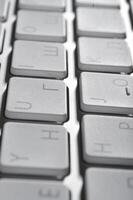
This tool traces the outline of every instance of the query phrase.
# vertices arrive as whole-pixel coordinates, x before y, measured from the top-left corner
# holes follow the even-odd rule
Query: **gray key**
[[[133,114],[133,77],[126,75],[107,74],[101,73],[94,73],[84,72],[81,74],[80,81],[80,99],[81,109],[86,112],[101,113],[126,114]]]
[[[46,0],[36,0],[38,1],[32,0],[19,0],[19,8],[24,9],[39,10],[48,11],[46,10],[51,11],[64,11],[66,6],[66,0],[56,0],[52,1]]]
[[[66,28],[65,19],[62,13],[51,12],[31,11],[26,11],[22,10],[18,12],[18,18],[16,28],[16,39],[31,40],[43,41],[58,42],[64,42],[66,39]]]
[[[86,171],[85,182],[86,200],[128,200],[132,200],[133,196],[133,171],[131,170],[112,169],[100,168],[91,168]]]
[[[3,132],[2,146],[1,151],[1,160],[0,158],[1,171],[5,173],[15,174],[38,175],[51,177],[62,178],[69,172],[69,152],[68,135],[65,129],[61,126],[32,124],[20,123],[14,123],[10,122],[5,124]]]
[[[2,51],[4,40],[4,30],[1,23],[0,24],[0,54]]]
[[[129,48],[127,44],[124,40],[118,39],[112,39],[94,38],[90,38],[80,37],[78,41],[78,61],[79,69],[84,71],[90,71],[107,72],[122,73],[120,72],[130,73],[133,71],[132,62],[132,60]]]
[[[68,189],[61,183],[54,181],[45,181],[37,180],[15,179],[1,179],[0,182],[0,195],[2,200],[9,200],[10,197],[10,200],[38,200],[42,199],[49,200],[55,200],[53,199],[60,200],[70,200],[70,197]]]
[[[67,69],[66,52],[64,45],[59,43],[46,43],[42,42],[24,41],[16,41],[14,44],[13,58],[11,68],[11,73],[15,75],[26,76],[48,77],[59,79],[62,79],[66,77],[67,73]]]
[[[106,116],[92,115],[85,115],[82,120],[82,134],[83,150],[83,154],[84,160],[88,163],[102,164],[119,165],[125,165],[129,166],[129,165],[133,166],[133,118],[123,117]]]
[[[21,119],[34,120],[49,121],[53,121],[61,123],[67,120],[67,89],[65,84],[63,81],[55,80],[39,79],[23,78],[19,78],[15,77],[17,78],[11,78],[9,82],[9,86],[7,98],[6,111],[5,110],[6,117],[13,119]]]
[[[76,5],[79,6],[86,6],[93,7],[108,8],[120,8],[120,4],[119,0],[76,0]]]
[[[0,0],[0,21],[2,21],[2,22],[7,20],[8,11],[9,7],[9,0]]]
[[[80,36],[100,37],[115,38],[125,38],[126,36],[126,31],[124,23],[124,20],[122,19],[120,11],[116,9],[107,9],[89,8],[77,8],[77,34]]]

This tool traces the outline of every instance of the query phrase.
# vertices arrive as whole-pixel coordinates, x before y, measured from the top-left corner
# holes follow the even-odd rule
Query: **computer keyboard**
[[[63,200],[133,200],[133,194],[133,82],[133,0],[50,0],[0,0],[0,134],[1,138],[0,149],[0,200]]]

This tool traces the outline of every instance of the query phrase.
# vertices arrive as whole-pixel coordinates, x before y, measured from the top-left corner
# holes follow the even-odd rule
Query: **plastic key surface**
[[[80,36],[98,37],[109,38],[125,38],[126,36],[126,32],[125,25],[120,12],[118,9],[108,9],[90,8],[85,8],[79,7],[81,8],[77,8],[77,35]]]
[[[131,73],[133,70],[132,58],[131,55],[130,50],[126,42],[122,39],[114,39],[92,38],[80,37],[78,41],[78,61],[79,69],[83,71],[92,71],[103,72],[107,72],[122,73],[120,72]]]
[[[55,200],[53,199],[60,200],[70,200],[70,194],[67,188],[62,184],[58,182],[54,181],[43,181],[39,180],[15,179],[0,179],[0,191],[1,199],[6,200],[29,200],[38,200],[42,199],[49,200]]]
[[[80,78],[80,101],[81,109],[86,112],[98,113],[119,114],[125,115],[132,114],[133,114],[133,77],[129,76],[130,75],[126,75],[108,74],[100,73],[82,72]]]
[[[76,1],[76,5],[79,6],[86,6],[93,7],[108,8],[120,8],[120,4],[119,0],[74,0]]]
[[[30,78],[19,78],[15,77],[10,79],[9,84],[8,94],[7,98],[6,111],[5,110],[6,117],[13,119],[23,119],[32,120],[47,121],[51,121],[59,123],[62,123],[67,120],[67,89],[65,84],[63,81],[55,80],[40,79]]]
[[[0,0],[0,21],[3,22],[7,20],[8,11],[9,7],[9,0]]]
[[[85,182],[86,182],[85,186],[86,196],[86,200],[119,200],[117,199],[124,200],[132,200],[133,194],[133,171],[131,170],[112,169],[100,168],[91,168],[86,171]]]
[[[12,74],[16,75],[25,76],[48,77],[52,78],[61,79],[65,78],[67,74],[67,66],[66,51],[64,45],[59,43],[46,43],[42,42],[24,41],[16,41],[14,44],[13,58],[12,63],[11,70]]]
[[[1,23],[0,24],[0,52],[1,54],[2,50],[4,39],[4,30]]]
[[[15,174],[34,175],[34,176],[38,175],[50,177],[63,178],[69,171],[69,152],[68,135],[65,129],[61,126],[35,124],[17,123],[9,123],[11,122],[5,124],[3,132],[3,137],[0,163],[2,172],[10,174]]]
[[[22,9],[40,10],[47,11],[64,11],[66,6],[66,0],[56,0],[52,1],[46,0],[36,0],[38,1],[32,0],[19,0],[19,8]]]
[[[87,163],[104,164],[129,166],[133,166],[133,134],[132,136],[133,130],[133,118],[123,117],[104,116],[98,115],[85,115],[82,120],[82,135],[83,151],[83,155],[84,159]]]
[[[31,11],[24,10],[21,10],[19,11],[18,12],[18,16],[16,28],[16,39],[25,40],[47,41],[54,42],[64,42],[66,39],[66,26],[65,19],[62,13],[52,12]]]

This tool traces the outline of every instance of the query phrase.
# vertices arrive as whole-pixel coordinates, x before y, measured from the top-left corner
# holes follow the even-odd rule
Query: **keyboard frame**
[[[80,165],[81,157],[80,159],[81,151],[81,147],[78,142],[80,133],[80,123],[77,116],[78,113],[77,108],[77,98],[76,94],[78,83],[78,77],[76,77],[77,61],[77,57],[75,60],[76,40],[76,35],[74,26],[75,16],[74,10],[75,10],[74,4],[73,0],[67,0],[67,8],[64,14],[67,22],[67,40],[65,44],[66,49],[68,53],[68,77],[64,80],[66,84],[69,89],[69,120],[64,125],[70,135],[70,174],[62,181],[65,186],[70,190],[71,194],[71,200],[79,200],[81,199],[83,183],[83,178],[80,173]],[[3,123],[8,120],[4,117],[4,110],[6,97],[6,93],[8,86],[8,80],[11,75],[9,72],[13,43],[14,34],[15,29],[14,29],[17,16],[15,15],[16,5],[16,0],[9,0],[10,3],[10,7],[8,16],[8,20],[4,23],[4,27],[6,31],[5,38],[4,46],[2,55],[0,55],[0,61],[1,65],[0,72],[0,96],[4,94],[4,99],[2,107],[2,119],[0,125],[2,129]],[[126,0],[121,0],[121,12],[123,16],[126,25],[127,33],[127,37],[126,41],[127,41],[131,51],[132,59],[133,57],[133,31],[131,28],[131,24],[129,16],[129,6]]]

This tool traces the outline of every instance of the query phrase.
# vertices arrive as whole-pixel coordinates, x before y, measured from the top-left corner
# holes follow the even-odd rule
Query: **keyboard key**
[[[7,0],[0,0],[0,21],[3,22],[7,20],[8,11],[9,7],[9,1]]]
[[[106,116],[92,115],[85,115],[82,120],[82,130],[83,154],[84,160],[88,163],[118,165],[122,165],[133,166],[133,134],[132,136],[133,130],[133,118],[123,117]]]
[[[87,170],[85,179],[86,181],[85,187],[86,195],[86,200],[128,200],[132,200],[133,194],[133,171],[131,170],[112,169],[98,168],[92,168]]]
[[[34,40],[41,41],[60,42],[64,42],[66,39],[66,28],[65,19],[63,15],[64,14],[54,12],[28,11],[20,10],[22,11],[18,11],[18,18],[16,28],[16,39],[25,40]]]
[[[48,77],[59,79],[61,79],[65,78],[67,74],[67,70],[66,51],[64,45],[59,43],[46,43],[42,42],[22,41],[16,41],[14,44],[13,60],[12,61],[11,73],[15,75],[26,76]]]
[[[1,168],[2,172],[10,174],[14,174],[37,175],[46,176],[50,177],[63,178],[69,171],[69,153],[68,135],[65,129],[61,126],[32,124],[20,123],[14,123],[10,122],[5,124],[3,132],[2,146],[1,155]]]
[[[60,200],[70,200],[69,196],[70,198],[69,192],[66,187],[62,184],[58,182],[54,181],[42,181],[37,180],[15,179],[1,179],[0,182],[0,191],[1,199],[5,200],[9,200],[9,198],[10,196],[10,200],[33,200],[38,200],[42,199],[49,200],[55,200],[53,199]]]
[[[66,6],[66,1],[64,0],[56,0],[52,1],[46,0],[36,0],[38,1],[32,0],[19,0],[19,8],[24,9],[38,10],[53,11],[64,11]]]
[[[4,30],[1,23],[0,24],[0,54],[2,51],[4,39]]]
[[[16,78],[11,78],[9,82],[9,87],[7,99],[6,112],[5,110],[6,117],[13,119],[20,119],[48,121],[52,121],[61,123],[67,120],[67,89],[65,83],[62,81],[56,80],[38,79],[24,78],[20,78],[14,77]]]
[[[84,71],[90,71],[107,72],[122,73],[120,72],[130,73],[133,71],[132,60],[129,48],[124,40],[118,39],[112,39],[94,38],[90,38],[80,37],[78,41],[78,61],[79,69]]]
[[[115,9],[107,9],[89,8],[77,8],[77,32],[78,36],[83,36],[98,37],[117,38],[125,38],[126,36],[126,32],[124,22],[122,18],[119,10]]]
[[[120,8],[120,4],[119,0],[99,0],[101,1],[97,0],[76,0],[76,5],[79,6],[85,6],[94,7],[109,8]]]
[[[81,74],[80,81],[80,99],[81,109],[86,112],[116,114],[133,114],[133,79],[131,76],[127,75],[108,74],[100,73],[94,73],[84,72]]]

